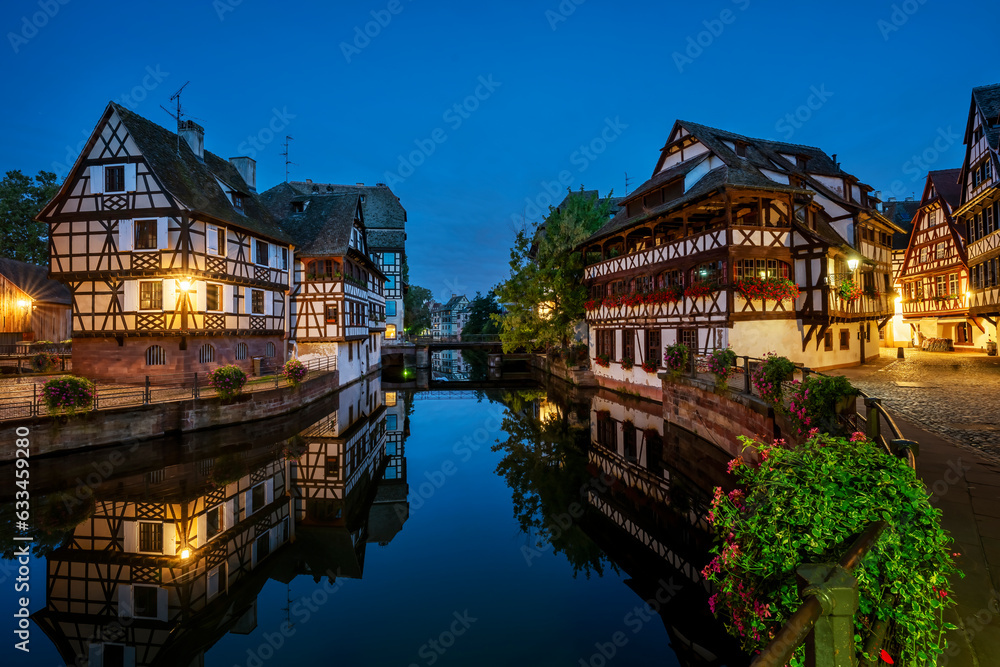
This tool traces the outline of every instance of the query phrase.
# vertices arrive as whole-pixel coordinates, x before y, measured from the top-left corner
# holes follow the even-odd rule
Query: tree
[[[407,258],[404,253],[402,269],[402,279],[404,287],[404,331],[410,335],[418,334],[431,326],[431,320],[429,304],[432,298],[432,292],[426,288],[409,284],[409,274]]]
[[[495,291],[491,290],[485,297],[479,291],[471,301],[469,307],[469,316],[462,330],[462,336],[499,334],[501,329],[491,315],[501,315],[501,310],[497,301]]]
[[[40,265],[49,263],[48,240],[48,225],[33,220],[45,204],[53,198],[58,190],[55,173],[42,171],[32,179],[17,170],[7,172],[0,185],[0,256]]]
[[[583,259],[575,249],[609,220],[611,197],[598,201],[596,194],[588,198],[579,193],[571,193],[562,209],[552,208],[543,223],[518,233],[510,255],[511,276],[496,288],[497,295],[506,308],[506,314],[491,316],[500,326],[504,352],[524,347],[530,350],[557,345],[565,346],[573,338],[575,326],[584,316],[588,292],[583,283]]]

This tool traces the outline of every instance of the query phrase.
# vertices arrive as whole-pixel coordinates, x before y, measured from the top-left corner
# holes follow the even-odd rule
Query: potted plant
[[[751,371],[751,380],[761,397],[768,403],[775,407],[782,405],[783,401],[783,382],[791,380],[796,366],[788,359],[770,351],[761,362]]]
[[[48,372],[55,369],[61,358],[57,355],[46,351],[42,351],[32,355],[30,362],[32,368],[35,372],[42,373]]]
[[[598,354],[595,358],[595,363],[599,366],[606,368],[610,367],[610,359],[608,354]]]
[[[830,376],[812,375],[804,382],[798,383],[790,401],[788,411],[800,437],[812,429],[836,435],[845,435],[848,429],[839,417],[852,414],[859,391],[851,385],[848,379],[842,376]]]
[[[712,373],[715,377],[715,383],[716,389],[720,391],[724,389],[728,386],[728,378],[732,375],[735,370],[736,356],[734,351],[730,348],[727,348],[714,351],[708,356],[707,365],[708,372]]]
[[[862,296],[862,289],[854,283],[853,279],[848,279],[843,281],[838,288],[838,294],[841,299],[848,302],[854,301]]]
[[[685,297],[697,298],[706,296],[717,290],[719,288],[714,283],[706,282],[698,282],[687,286],[683,293]]]
[[[688,367],[689,357],[689,349],[684,343],[677,343],[667,347],[664,352],[664,364],[672,379],[676,380]]]
[[[622,369],[627,371],[632,369],[634,365],[634,360],[629,356],[623,356],[620,362]]]
[[[308,372],[307,368],[297,359],[292,358],[283,365],[282,376],[286,378],[290,385],[294,387],[299,385],[304,379]]]
[[[227,365],[215,369],[208,373],[209,384],[224,401],[231,401],[240,395],[247,380],[247,375],[240,367],[233,365]]]
[[[49,380],[43,385],[41,399],[51,415],[63,410],[68,415],[72,415],[79,411],[88,411],[92,408],[95,392],[95,386],[93,382],[85,378],[73,376],[65,376]]]
[[[640,367],[647,373],[652,374],[656,373],[658,369],[658,365],[653,361],[644,361]]]

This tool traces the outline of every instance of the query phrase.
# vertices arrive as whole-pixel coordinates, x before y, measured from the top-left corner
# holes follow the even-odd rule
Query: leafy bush
[[[664,363],[667,369],[675,379],[688,367],[689,357],[690,353],[688,347],[682,343],[679,343],[666,347],[664,354]]]
[[[734,351],[730,348],[716,350],[708,357],[707,364],[707,370],[715,376],[716,388],[721,389],[726,387],[728,378],[732,375],[735,370],[736,356]]]
[[[830,376],[812,375],[803,383],[793,382],[796,388],[791,398],[788,410],[794,426],[798,429],[798,435],[802,436],[808,431],[816,428],[820,432],[846,436],[847,430],[838,420],[838,405],[858,395],[859,391],[851,385],[847,378],[842,376]]]
[[[95,386],[93,382],[84,378],[73,376],[65,376],[48,380],[42,387],[42,400],[48,410],[52,414],[62,410],[71,415],[79,411],[86,411],[91,409],[95,394]]]
[[[55,354],[43,351],[35,354],[31,358],[30,363],[33,370],[40,373],[46,372],[55,369],[61,358]]]
[[[284,365],[281,376],[285,377],[292,386],[296,386],[302,382],[308,373],[308,369],[297,359],[289,359]]]
[[[631,357],[627,356],[623,356],[623,357],[620,363],[623,370],[631,370],[634,366],[634,361]]]
[[[210,386],[216,390],[219,396],[225,400],[230,400],[240,395],[247,380],[247,375],[240,367],[233,365],[227,365],[215,369],[209,372],[208,377]]]
[[[766,355],[763,361],[751,372],[751,379],[754,386],[765,401],[776,407],[783,406],[783,399],[782,382],[790,380],[795,369],[795,365],[788,359],[771,352]]]
[[[953,561],[952,540],[940,526],[940,511],[930,506],[927,489],[904,460],[891,456],[857,432],[850,440],[819,434],[795,449],[783,448],[778,440],[770,448],[741,437],[745,446],[758,449],[760,465],[753,465],[738,457],[729,466],[741,486],[726,494],[717,487],[709,516],[716,535],[713,559],[702,572],[717,588],[708,605],[749,652],[762,649],[803,602],[796,583],[796,568],[802,564],[836,562],[871,523],[884,519],[889,525],[853,573],[859,583],[860,609],[855,618],[856,632],[864,641],[871,633],[871,626],[878,618],[890,620],[885,648],[898,665],[933,665],[945,647],[943,612],[951,604],[949,576],[958,572]],[[804,663],[804,648],[799,648],[790,664],[797,667]]]

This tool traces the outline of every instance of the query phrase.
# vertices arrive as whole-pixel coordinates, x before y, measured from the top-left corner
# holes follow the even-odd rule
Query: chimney
[[[311,184],[312,182],[312,180],[307,178],[306,181],[307,184]]]
[[[195,155],[200,161],[204,161],[204,129],[196,123],[190,120],[184,120],[179,123],[178,129],[178,133],[187,143]]]
[[[364,186],[364,184],[363,182],[360,182],[356,183],[356,186]]]
[[[253,158],[245,157],[233,157],[228,160],[234,166],[248,186],[251,193],[256,191],[256,163]]]

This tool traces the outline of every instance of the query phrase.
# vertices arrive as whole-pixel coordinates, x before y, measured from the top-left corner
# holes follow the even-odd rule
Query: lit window
[[[396,339],[397,334],[396,325],[392,324],[388,324],[386,328],[385,335],[385,339]]]
[[[252,300],[252,314],[264,314],[265,310],[264,295],[264,290],[251,290]]]
[[[139,281],[139,310],[162,310],[162,281]]]
[[[213,284],[208,284],[206,288],[206,311],[220,311],[221,309],[222,293],[223,289],[221,285]]]
[[[163,549],[163,525],[160,523],[144,522],[139,522],[138,526],[139,530],[139,541],[138,550],[143,553],[162,553]]]

